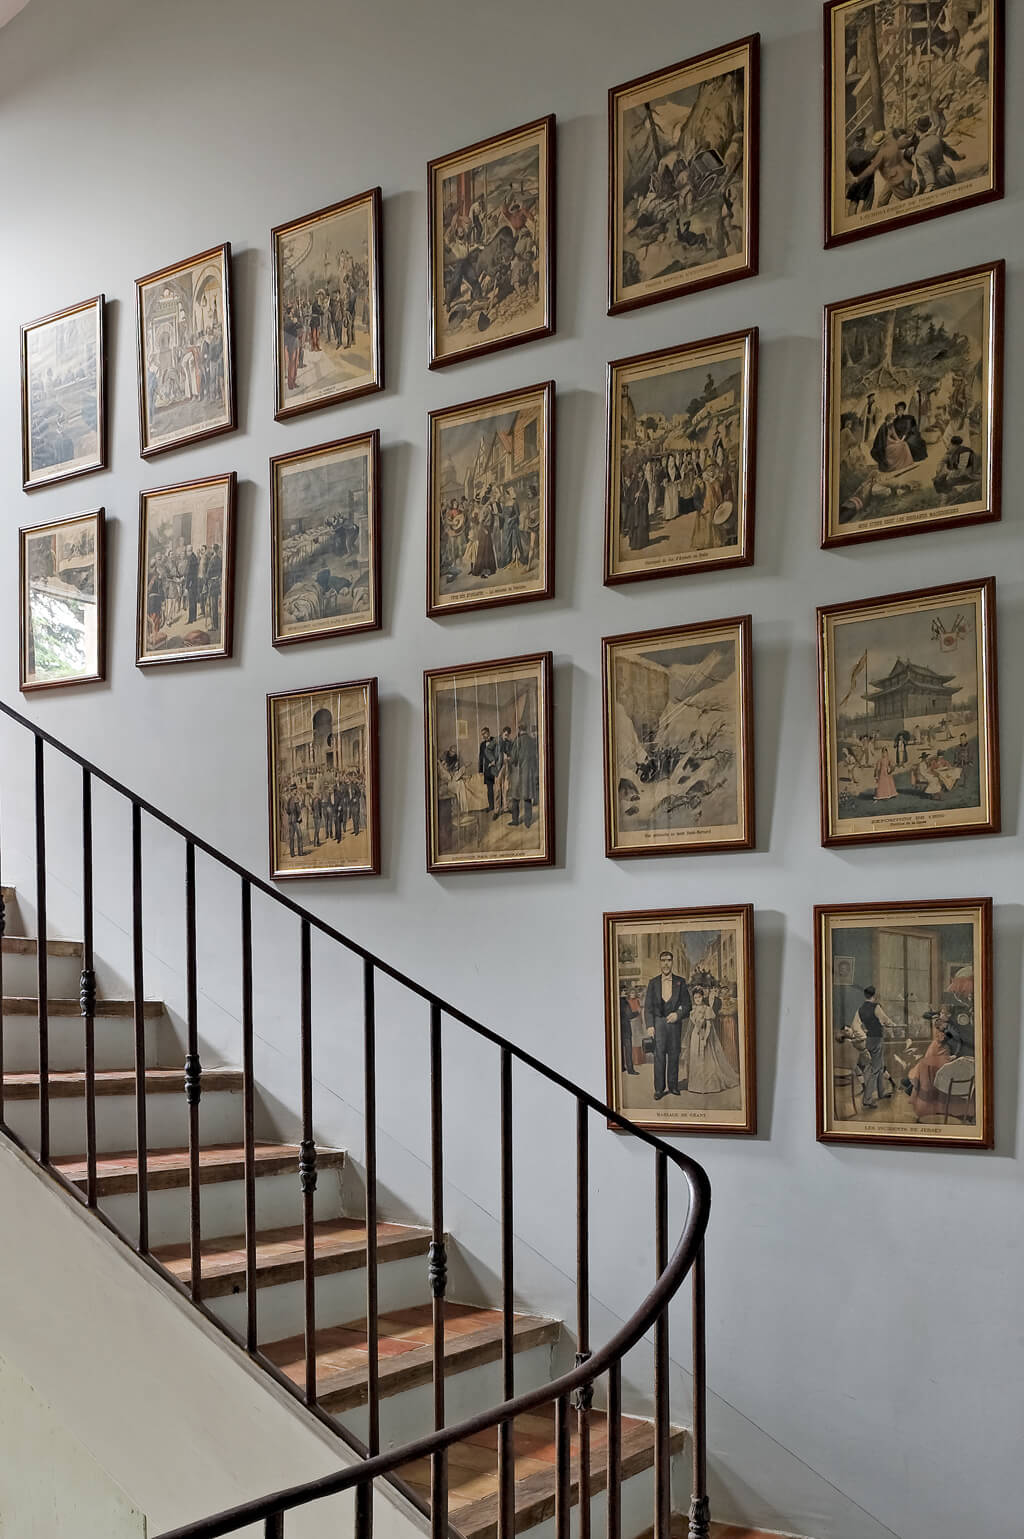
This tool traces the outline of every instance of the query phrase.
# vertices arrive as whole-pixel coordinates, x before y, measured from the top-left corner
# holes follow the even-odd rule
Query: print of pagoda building
[[[870,688],[877,692],[870,699],[873,716],[872,725],[881,737],[891,737],[923,718],[949,716],[953,710],[953,697],[963,686],[951,682],[956,674],[941,674],[927,666],[898,657],[888,675],[882,679],[870,682]]]

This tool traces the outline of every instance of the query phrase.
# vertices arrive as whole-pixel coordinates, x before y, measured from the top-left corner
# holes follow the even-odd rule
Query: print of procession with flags
[[[980,593],[975,606],[971,590],[943,602],[932,599],[861,608],[855,615],[830,625],[837,702],[829,711],[833,733],[829,764],[834,776],[834,814],[841,825],[867,819],[866,827],[878,829],[892,820],[933,822],[943,814],[953,814],[957,821],[982,814],[987,753],[979,703]]]

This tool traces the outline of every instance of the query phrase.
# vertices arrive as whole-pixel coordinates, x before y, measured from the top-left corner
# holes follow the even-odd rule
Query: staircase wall
[[[124,1526],[133,1514],[145,1514],[151,1536],[254,1497],[335,1471],[348,1457],[332,1435],[317,1425],[126,1248],[112,1243],[105,1232],[4,1138],[0,1137],[0,1208],[4,1238],[4,1263],[0,1270],[0,1361],[59,1413],[62,1442],[41,1445],[19,1462],[17,1442],[49,1414],[7,1394],[7,1373],[1,1374],[0,1531],[6,1537],[11,1516],[10,1539],[55,1539],[64,1533],[118,1539],[143,1530]],[[351,1500],[341,1497],[288,1519],[289,1539],[315,1539],[333,1524],[339,1533],[352,1526]],[[398,1500],[377,1500],[375,1517],[389,1539],[410,1539],[424,1527]],[[104,1473],[111,1526],[87,1528],[85,1465]],[[77,1492],[82,1494],[81,1527],[30,1527],[50,1490],[54,1517],[64,1522]],[[260,1539],[263,1527],[243,1531],[248,1539]],[[116,1503],[110,1495],[111,1480],[122,1494]]]
[[[595,1091],[604,1092],[601,912],[750,899],[756,906],[760,1134],[693,1142],[715,1189],[709,1256],[713,1463],[718,1513],[834,1539],[920,1539],[961,1530],[996,1539],[1019,1526],[1017,1448],[1024,1346],[1012,1327],[1024,1242],[1019,1196],[1021,956],[1019,809],[1024,593],[1013,492],[1024,471],[1020,435],[1005,434],[1005,522],[824,553],[817,548],[821,306],[828,301],[1005,255],[1010,259],[1005,422],[1020,415],[1020,104],[1008,101],[1009,193],[1004,202],[827,253],[820,240],[821,8],[817,0],[724,0],[712,9],[655,0],[628,14],[612,0],[522,0],[514,7],[381,0],[371,15],[322,0],[184,0],[168,14],[120,0],[36,0],[0,34],[1,327],[9,338],[22,321],[103,289],[110,296],[112,471],[19,499],[16,370],[0,372],[0,476],[9,496],[8,558],[0,563],[0,613],[16,613],[13,527],[106,503],[111,530],[109,683],[27,700],[27,712],[244,863],[266,870],[265,692],[380,675],[383,877],[290,887],[324,917]],[[833,853],[819,848],[813,605],[998,573],[1005,836]],[[990,1155],[825,1147],[814,1143],[811,905],[820,902],[970,895],[996,898],[996,1151]],[[758,28],[763,37],[762,276],[622,318],[605,318],[606,87]],[[607,590],[600,586],[606,360],[753,324],[762,327],[756,567]],[[600,636],[749,611],[754,615],[758,851],[737,856],[612,863],[602,856]],[[559,114],[559,331],[555,339],[433,374],[425,370],[425,159],[552,110]],[[550,376],[558,381],[558,596],[550,603],[434,622],[423,618],[426,410]],[[433,878],[423,871],[422,669],[551,646],[556,653],[556,868]],[[380,181],[384,187],[387,392],[287,424],[273,423],[269,227]],[[384,632],[274,652],[270,645],[267,456],[377,426],[383,431]],[[136,451],[133,279],[229,237],[234,244],[239,432],[144,466]],[[133,667],[138,488],[234,468],[240,473],[236,658],[142,672]],[[517,1278],[526,1303],[573,1320],[572,1111],[517,1076]],[[449,1223],[459,1247],[452,1288],[492,1297],[498,1253],[497,1062],[455,1031],[446,1033]],[[595,1336],[632,1311],[653,1273],[651,1162],[633,1143],[593,1130]],[[396,1216],[428,1212],[425,1008],[380,988],[381,1198]],[[360,1151],[359,967],[329,960],[315,944],[319,1136]],[[257,1066],[268,1120],[287,1132],[298,1108],[296,937],[273,929],[257,899]],[[209,1061],[238,1059],[237,890],[201,864],[201,1024]],[[146,825],[147,993],[165,997],[181,1027],[183,913],[180,849]],[[109,989],[130,974],[129,822],[97,788],[97,944]],[[31,762],[27,745],[2,731],[4,845],[31,905]],[[51,783],[67,797],[51,828],[51,929],[76,930],[78,785],[54,763]],[[685,1415],[687,1315],[674,1312],[675,1409]],[[2,697],[17,698],[16,654],[9,644],[0,663]],[[1010,27],[1007,79],[1020,76],[1024,31]],[[628,1384],[638,1401],[649,1382],[649,1357],[638,1353]]]

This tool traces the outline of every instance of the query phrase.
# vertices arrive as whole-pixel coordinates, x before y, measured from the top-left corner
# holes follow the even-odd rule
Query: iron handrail
[[[575,1099],[579,1148],[577,1236],[586,1232],[586,1113],[595,1113],[656,1151],[658,1280],[636,1311],[602,1347],[591,1353],[587,1326],[581,1329],[576,1365],[565,1374],[461,1422],[443,1427],[385,1453],[378,1452],[376,1429],[368,1447],[338,1428],[359,1461],[335,1473],[284,1489],[164,1533],[158,1539],[216,1539],[265,1518],[268,1533],[279,1532],[284,1512],[354,1488],[365,1517],[367,1492],[376,1478],[393,1478],[403,1465],[429,1458],[433,1469],[453,1443],[494,1428],[506,1428],[516,1417],[554,1402],[559,1411],[563,1504],[567,1501],[568,1463],[567,1407],[573,1395],[581,1415],[580,1508],[589,1479],[587,1416],[594,1380],[609,1371],[610,1396],[621,1414],[620,1361],[655,1324],[659,1332],[656,1368],[659,1436],[667,1436],[667,1308],[689,1271],[694,1272],[695,1492],[690,1515],[690,1535],[707,1534],[707,1503],[704,1491],[704,1354],[703,1243],[710,1212],[710,1180],[701,1166],[507,1038],[445,1000],[287,896],[1,700],[0,712],[34,736],[36,758],[37,876],[41,941],[45,927],[45,845],[42,832],[44,799],[42,748],[46,743],[84,771],[83,834],[86,853],[88,967],[83,972],[82,1011],[87,1027],[87,1056],[91,1059],[95,983],[91,968],[91,779],[105,784],[132,805],[133,886],[136,894],[133,939],[137,1034],[142,1022],[141,843],[140,814],[144,812],[185,841],[190,1009],[185,1084],[190,1109],[191,1217],[190,1251],[195,1262],[198,1250],[196,1113],[200,1072],[195,1033],[194,918],[196,849],[238,877],[243,885],[243,976],[251,972],[251,892],[254,888],[301,921],[304,995],[303,1144],[310,1173],[315,1171],[308,1052],[309,1022],[309,933],[314,929],[363,960],[366,983],[368,1045],[372,1041],[373,974],[378,971],[430,1004],[432,1053],[440,1070],[440,1018],[445,1015],[501,1050],[503,1107],[511,1110],[511,1064],[514,1059]],[[667,1256],[667,1171],[670,1163],[681,1172],[690,1194],[686,1219],[671,1258]],[[41,1128],[47,1103],[45,945],[39,944]],[[255,1339],[253,1227],[247,1216],[247,1285],[249,1316],[245,1348],[262,1363]],[[139,1102],[140,1253],[150,1260],[146,1233],[145,1110]],[[304,1180],[306,1249],[304,1284],[310,1290],[314,1174],[308,1186]],[[658,1539],[668,1539],[668,1489],[660,1480],[655,1529]],[[578,1254],[577,1288],[581,1305],[590,1295],[586,1248]],[[444,1313],[437,1307],[446,1283],[442,1245],[439,1286],[435,1286],[435,1348]],[[317,1414],[316,1389],[307,1342],[305,1402]],[[435,1149],[435,1242],[441,1233],[439,1149]],[[95,1210],[95,1130],[90,1126],[89,1205]],[[144,1073],[144,1044],[138,1038],[137,1087]],[[192,1300],[212,1320],[199,1298],[197,1273],[192,1272]],[[247,1167],[251,1161],[251,1113],[247,1117]],[[51,1170],[45,1137],[39,1160]],[[503,1266],[506,1293],[512,1274]],[[511,1539],[507,1518],[499,1527]],[[509,1230],[503,1234],[503,1249],[511,1242]],[[502,1173],[511,1186],[511,1164]],[[414,1494],[396,1480],[402,1495]],[[251,976],[242,993],[251,995]]]

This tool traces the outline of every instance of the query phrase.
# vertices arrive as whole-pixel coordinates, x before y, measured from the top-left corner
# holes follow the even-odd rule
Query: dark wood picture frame
[[[555,382],[548,381],[520,389],[501,392],[464,403],[431,411],[428,415],[428,428],[426,613],[430,618],[437,618],[452,614],[548,599],[554,596],[555,563]],[[457,602],[441,602],[437,580],[440,561],[440,466],[442,457],[438,448],[438,436],[447,421],[490,408],[496,416],[531,398],[539,398],[541,429],[539,450],[542,466],[542,489],[539,495],[542,547],[538,554],[539,585],[520,592],[503,592],[493,597],[468,593]]]
[[[606,1096],[608,1105],[640,1129],[665,1135],[754,1135],[757,1129],[756,1010],[753,904],[745,903],[715,906],[608,912],[603,914]],[[619,925],[643,924],[664,920],[666,931],[681,921],[707,920],[709,930],[718,922],[736,922],[743,955],[736,958],[737,1026],[739,1032],[740,983],[745,1008],[740,1035],[743,1050],[739,1051],[742,1122],[714,1121],[714,1110],[699,1118],[680,1110],[675,1117],[632,1116],[623,1104],[615,1063],[621,1052],[620,1034],[618,961],[613,948]],[[629,1130],[607,1118],[607,1127],[622,1134]]]
[[[231,472],[140,491],[139,499],[139,535],[136,622],[136,666],[140,668],[226,659],[232,656],[234,615],[235,551],[237,508],[237,475]],[[147,554],[149,504],[151,499],[197,493],[212,487],[224,488],[224,547],[222,559],[221,610],[222,644],[218,647],[170,650],[165,654],[148,652],[146,646],[147,603],[148,595]]]
[[[552,335],[556,328],[556,116],[550,114],[429,161],[427,171],[428,261],[428,367],[435,369]],[[519,332],[445,352],[439,349],[438,313],[444,301],[443,259],[439,282],[438,261],[442,231],[437,212],[438,188],[446,169],[454,163],[491,151],[498,153],[502,146],[532,135],[543,141],[545,165],[541,172],[539,193],[543,194],[546,241],[543,249],[538,248],[539,299],[543,318],[539,323]]]
[[[381,841],[378,683],[376,676],[342,683],[294,689],[267,694],[268,803],[270,880],[277,881],[319,879],[330,877],[379,876],[381,871]],[[369,837],[369,861],[356,866],[329,866],[297,870],[281,868],[278,860],[277,831],[279,827],[277,782],[275,766],[275,706],[278,701],[358,690],[365,692],[366,768],[366,821],[364,828]]]
[[[1001,199],[1005,191],[1005,9],[1003,0],[988,0],[993,30],[991,82],[992,158],[990,176],[992,186],[961,198],[952,198],[873,222],[865,227],[842,231],[836,230],[833,203],[835,140],[835,86],[833,24],[839,10],[863,4],[863,0],[827,0],[823,10],[824,99],[824,194],[823,199],[824,245],[827,249]]]
[[[760,117],[760,33],[755,33],[629,80],[608,90],[608,312],[611,316],[756,275],[758,271]],[[743,150],[745,186],[744,231],[745,262],[724,271],[688,282],[668,283],[654,291],[623,297],[618,261],[621,172],[618,150],[619,100],[641,88],[663,86],[675,76],[694,73],[741,50],[745,50],[747,128]],[[675,213],[682,209],[681,201]]]
[[[276,227],[271,231],[271,268],[273,296],[275,392],[275,420],[284,421],[307,412],[353,400],[384,389],[383,302],[382,188],[377,186]],[[282,329],[279,245],[282,238],[297,230],[353,212],[367,202],[372,250],[368,263],[370,327],[370,380],[352,387],[341,386],[318,397],[289,405],[282,398]]]
[[[969,898],[816,905],[814,909],[814,937],[816,1131],[817,1142],[826,1143],[989,1151],[994,1147],[993,1064],[993,899]],[[935,915],[963,913],[975,909],[981,970],[980,987],[973,990],[972,1034],[976,1037],[974,1058],[977,1065],[976,1004],[981,1000],[982,1071],[974,1083],[975,1098],[980,1084],[982,1114],[976,1138],[952,1138],[937,1131],[935,1136],[867,1131],[860,1133],[837,1131],[826,1111],[827,1071],[825,1033],[833,1028],[832,1011],[826,1004],[826,991],[832,987],[827,921],[844,917],[877,918],[881,927],[887,918],[898,921],[899,915]],[[850,1066],[848,1091],[853,1111],[856,1116],[856,1070]],[[933,1010],[937,1001],[928,1001]],[[946,1118],[950,1115],[947,1097]]]
[[[753,707],[752,619],[749,614],[710,622],[660,628],[602,638],[603,743],[605,855],[612,859],[718,853],[756,848]],[[675,638],[682,647],[704,640],[710,641],[716,634],[735,637],[738,716],[734,755],[743,759],[737,766],[738,837],[676,842],[666,837],[640,845],[628,845],[616,840],[618,773],[613,773],[614,739],[613,664],[616,650],[646,642],[665,642]],[[691,796],[702,797],[700,778]]]
[[[1001,520],[1002,507],[1003,384],[1005,260],[986,263],[826,305],[824,310],[823,359],[821,549],[871,541],[899,537]],[[972,280],[988,280],[990,291],[988,310],[988,340],[985,376],[987,383],[986,398],[987,431],[982,435],[986,443],[987,473],[987,506],[977,511],[938,517],[935,512],[914,521],[911,514],[896,514],[884,526],[860,527],[856,523],[837,533],[838,477],[836,415],[842,412],[836,389],[836,337],[845,313],[872,304],[884,309],[886,302],[926,294],[938,285],[968,284]]]
[[[108,443],[106,401],[107,385],[107,369],[105,323],[105,297],[102,293],[79,303],[24,324],[20,328],[22,490],[28,492],[108,468]],[[97,342],[96,378],[97,450],[95,458],[77,468],[33,475],[31,461],[31,381],[28,355],[30,334],[38,329],[59,323],[91,309],[96,310]]]
[[[333,639],[380,630],[382,626],[382,555],[381,551],[380,434],[378,428],[366,432],[270,457],[272,645],[281,647],[326,639]],[[328,625],[299,634],[285,634],[282,622],[282,545],[280,533],[280,495],[279,472],[282,467],[364,445],[369,469],[368,530],[370,551],[369,570],[369,617],[356,623]]]
[[[554,813],[553,666],[553,654],[548,651],[424,671],[425,822],[427,871],[436,874],[456,872],[504,870],[552,866],[555,858]],[[543,840],[539,854],[520,857],[514,853],[483,858],[442,858],[439,848],[439,829],[434,810],[439,802],[437,772],[438,745],[435,740],[434,701],[436,682],[483,674],[500,675],[502,670],[527,668],[535,668],[538,693],[537,703],[539,804],[543,820]],[[479,747],[474,741],[472,748],[475,753]]]
[[[40,525],[22,527],[19,531],[19,688],[24,694],[105,681],[106,675],[106,588],[105,509],[101,507],[88,513],[48,521]],[[29,659],[28,628],[30,618],[26,592],[26,545],[33,535],[43,534],[76,524],[83,524],[95,520],[94,553],[97,623],[96,667],[94,672],[66,678],[47,680],[28,680]]]
[[[754,559],[756,480],[757,394],[759,342],[759,328],[754,327],[614,360],[607,365],[606,384],[604,585],[609,586],[753,565]],[[618,473],[619,391],[623,375],[638,366],[678,360],[682,368],[692,356],[696,369],[717,360],[707,354],[721,353],[723,362],[732,347],[742,352],[741,368],[744,375],[744,398],[739,411],[744,430],[738,454],[737,475],[743,494],[742,518],[737,519],[737,540],[733,547],[723,548],[722,557],[688,561],[682,553],[677,560],[639,570],[620,570],[617,565],[615,551],[621,507],[621,485]]]
[[[140,455],[144,460],[189,445],[195,444],[234,430],[238,426],[235,375],[231,278],[231,243],[225,242],[136,279],[136,317]],[[169,441],[153,445],[148,425],[144,295],[150,285],[216,259],[220,261],[222,273],[223,315],[222,319],[225,397],[225,420],[208,428],[182,433]]]
[[[970,836],[1001,832],[996,619],[996,579],[991,577],[819,607],[817,611],[818,656],[821,842],[824,847],[836,848],[850,845]],[[829,624],[838,616],[857,614],[865,618],[888,606],[947,607],[963,596],[970,596],[981,618],[977,631],[978,711],[979,745],[985,741],[985,777],[979,762],[979,795],[986,804],[988,816],[975,822],[930,826],[921,823],[911,824],[909,815],[901,816],[899,828],[837,832],[832,814],[833,778],[837,772],[831,745],[829,686]],[[869,672],[869,663],[865,660],[864,676]],[[986,706],[982,714],[982,695]]]

